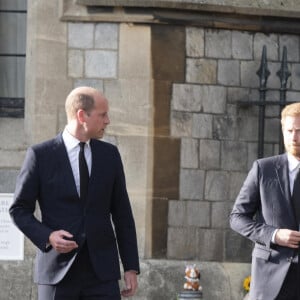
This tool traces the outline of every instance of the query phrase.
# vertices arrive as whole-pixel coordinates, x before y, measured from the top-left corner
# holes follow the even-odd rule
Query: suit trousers
[[[63,279],[56,285],[38,285],[38,299],[41,300],[121,300],[119,285],[118,284],[118,280],[104,281],[99,280],[93,269],[89,254],[87,243],[85,243],[75,259],[71,267]]]
[[[299,269],[298,263],[292,263],[289,269],[282,286],[278,295],[275,300],[300,300],[299,289],[299,272],[298,267]]]

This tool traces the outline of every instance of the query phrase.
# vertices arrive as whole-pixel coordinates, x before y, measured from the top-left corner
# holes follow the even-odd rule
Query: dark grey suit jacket
[[[92,263],[97,274],[101,280],[113,280],[120,279],[119,254],[125,271],[130,270],[135,270],[139,272],[139,264],[135,226],[130,204],[127,193],[122,163],[118,150],[115,146],[98,140],[91,140],[92,166],[86,205],[80,202],[67,152],[61,134],[56,138],[32,147],[28,149],[24,163],[17,179],[14,201],[10,209],[11,217],[20,229],[38,248],[35,275],[35,282],[42,284],[56,284],[63,278],[73,261],[78,250],[65,254],[59,254],[53,248],[45,249],[49,236],[52,231],[61,229],[66,230],[73,234],[77,242],[80,246],[86,241],[88,245]],[[34,215],[37,200],[41,211],[41,220],[37,219]]]
[[[298,226],[291,201],[291,195],[289,185],[288,165],[287,154],[276,156],[255,161],[243,185],[237,198],[230,216],[230,222],[231,228],[254,242],[255,244],[252,255],[252,261],[250,297],[251,300],[262,300],[273,299],[277,296],[279,292],[288,270],[295,252],[293,249],[276,245],[271,242],[272,236],[275,229],[284,228],[294,230],[298,230]]]

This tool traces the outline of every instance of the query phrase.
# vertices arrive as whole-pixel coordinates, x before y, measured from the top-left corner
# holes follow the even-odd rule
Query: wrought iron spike
[[[280,69],[276,73],[279,78],[280,78],[281,88],[286,89],[287,85],[287,81],[289,76],[291,76],[291,71],[290,73],[288,69],[287,58],[287,50],[285,45],[283,48],[282,60]]]
[[[261,64],[259,70],[255,73],[259,76],[260,88],[261,89],[265,89],[266,87],[267,81],[270,74],[270,72],[267,65],[267,57],[266,46],[264,45],[263,47],[261,60]]]

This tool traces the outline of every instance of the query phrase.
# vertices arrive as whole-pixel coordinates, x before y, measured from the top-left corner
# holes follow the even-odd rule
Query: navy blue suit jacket
[[[290,265],[295,254],[295,250],[272,243],[272,236],[275,229],[285,228],[298,231],[298,226],[291,199],[291,194],[289,185],[288,162],[287,155],[283,154],[277,156],[261,159],[255,161],[243,185],[234,205],[230,218],[231,228],[253,241],[255,244],[252,255],[252,265],[251,278],[250,299],[260,300],[275,299],[279,292],[285,278]]]
[[[93,266],[100,280],[114,280],[120,278],[119,254],[125,271],[132,270],[139,272],[139,265],[135,225],[127,192],[122,162],[117,148],[111,144],[96,140],[91,140],[92,166],[87,199],[85,204],[80,202],[67,152],[61,134],[55,138],[34,146],[28,149],[24,163],[17,179],[14,201],[10,209],[11,216],[15,223],[20,229],[38,248],[35,275],[35,282],[41,284],[56,284],[63,278],[76,256],[77,250],[67,254],[60,254],[51,247],[46,248],[49,236],[52,231],[63,229],[73,234],[75,239],[80,246],[87,241]],[[34,214],[37,201],[41,212],[41,217],[37,218]]]

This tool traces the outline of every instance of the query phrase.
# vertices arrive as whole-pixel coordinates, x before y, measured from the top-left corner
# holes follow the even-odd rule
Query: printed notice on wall
[[[0,192],[0,260],[23,260],[24,256],[24,236],[17,228],[14,224],[10,217],[9,212],[9,208],[12,203],[13,199],[13,194],[7,194],[3,193],[2,195]]]

